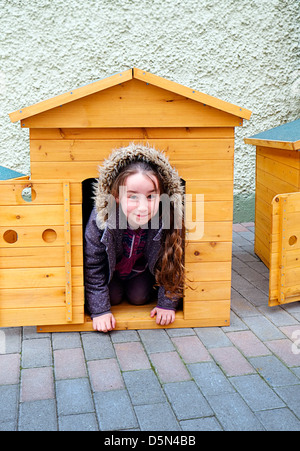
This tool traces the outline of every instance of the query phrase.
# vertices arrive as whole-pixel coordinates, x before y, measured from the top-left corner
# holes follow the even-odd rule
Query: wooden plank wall
[[[269,305],[271,306],[293,302],[300,300],[300,268],[299,264],[300,258],[300,192],[289,194],[283,194],[276,196],[272,203],[272,233],[271,237],[270,274],[269,301]]]
[[[187,276],[192,280],[190,289],[186,290],[184,302],[184,318],[188,320],[197,318],[194,326],[229,324],[231,276],[231,254],[233,203],[233,173],[234,131],[233,127],[215,128],[138,128],[120,129],[30,129],[30,146],[32,177],[40,179],[53,179],[66,178],[75,182],[80,182],[87,178],[98,177],[98,166],[110,153],[112,149],[127,145],[131,142],[146,143],[166,152],[172,165],[176,167],[181,177],[186,180],[186,193],[193,196],[192,208],[194,222],[196,207],[196,194],[204,194],[204,236],[191,235],[191,239],[187,238],[186,259]]]
[[[28,181],[9,181],[0,183],[0,327],[8,327],[21,325],[52,324],[63,324],[67,322],[65,258],[66,254],[66,234],[64,228],[64,207],[63,182],[38,181],[34,182]],[[84,318],[83,265],[83,257],[81,199],[81,183],[71,183],[71,191],[71,249],[71,257],[73,316],[74,322],[83,322]],[[23,199],[22,194],[25,187],[31,187],[32,197],[30,202]]]
[[[268,267],[270,267],[270,251],[271,229],[271,207],[272,199],[277,195],[283,193],[289,193],[299,191],[300,187],[299,173],[300,171],[299,152],[273,148],[259,147],[258,145],[256,156],[256,190],[255,223],[255,252]]]

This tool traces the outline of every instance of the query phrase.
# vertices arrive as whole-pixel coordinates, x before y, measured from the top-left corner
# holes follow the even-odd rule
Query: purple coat
[[[117,260],[123,253],[122,239],[123,231],[117,227],[113,229],[106,225],[105,229],[99,229],[97,225],[97,212],[95,207],[92,212],[85,231],[85,297],[88,309],[92,317],[111,310],[108,285],[112,278],[116,265]],[[149,271],[154,275],[155,269],[162,243],[162,226],[158,229],[149,229],[145,250],[145,257],[148,264]],[[176,310],[179,300],[172,300],[166,297],[164,288],[161,285],[158,289],[158,298],[157,307]]]

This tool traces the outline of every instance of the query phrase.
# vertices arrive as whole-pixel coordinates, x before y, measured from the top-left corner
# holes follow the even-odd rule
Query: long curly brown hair
[[[176,300],[182,297],[185,284],[184,251],[184,241],[185,231],[183,219],[180,219],[180,227],[178,227],[178,219],[175,221],[174,205],[171,197],[170,202],[168,224],[169,228],[163,228],[162,244],[158,260],[155,269],[155,275],[156,285],[164,287],[166,296],[171,299]],[[162,178],[153,164],[138,160],[130,163],[122,169],[114,181],[111,187],[111,193],[116,199],[119,195],[119,187],[125,185],[128,177],[139,172],[149,177],[157,190],[155,179],[158,183],[159,194],[161,195],[166,192]],[[159,213],[161,222],[163,219],[163,207],[160,205]]]

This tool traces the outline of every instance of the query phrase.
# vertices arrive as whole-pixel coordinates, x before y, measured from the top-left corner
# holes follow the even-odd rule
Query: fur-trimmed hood
[[[171,165],[166,155],[162,152],[148,145],[137,144],[131,143],[129,146],[115,149],[99,168],[99,178],[94,190],[95,198],[95,206],[97,213],[97,224],[100,229],[104,229],[107,223],[107,198],[110,193],[113,182],[116,178],[121,170],[129,164],[138,161],[143,161],[155,166],[162,179],[165,189],[166,194],[171,197],[174,203],[174,207],[178,214],[183,218],[183,201],[184,189],[177,171]]]

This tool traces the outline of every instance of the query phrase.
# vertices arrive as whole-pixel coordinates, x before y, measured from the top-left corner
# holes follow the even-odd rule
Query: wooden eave
[[[19,109],[9,114],[11,122],[16,122],[44,112],[95,93],[99,92],[130,80],[134,78],[144,82],[172,92],[205,105],[207,105],[243,119],[249,119],[251,115],[251,111],[224,101],[217,98],[192,89],[142,70],[133,68],[125,71],[95,82],[78,88],[68,92],[30,106]]]
[[[296,151],[300,150],[300,118],[291,122],[286,123],[244,139],[245,143],[261,147],[276,148],[287,150],[292,150]]]
[[[245,138],[244,141],[247,144],[249,144],[261,147],[275,148],[287,150],[292,150],[296,151],[300,150],[300,140],[293,142],[289,141],[267,140],[251,138]]]

